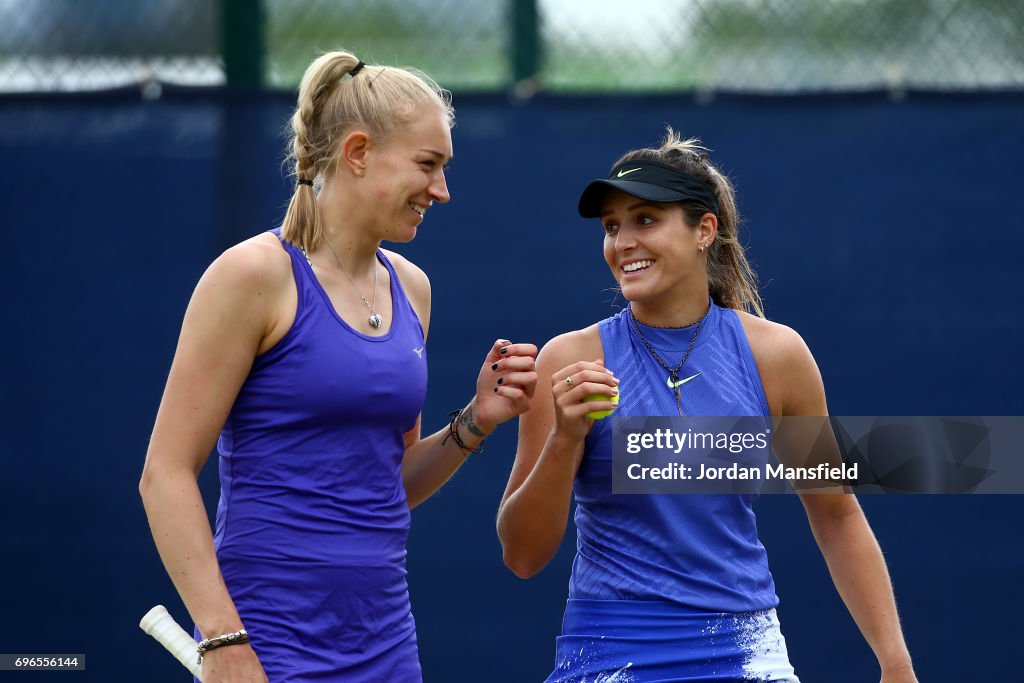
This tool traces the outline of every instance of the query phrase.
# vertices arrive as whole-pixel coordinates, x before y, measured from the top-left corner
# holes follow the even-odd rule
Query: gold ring
[[[571,388],[570,389],[574,387],[574,383],[571,377],[567,377],[565,380],[566,385]]]

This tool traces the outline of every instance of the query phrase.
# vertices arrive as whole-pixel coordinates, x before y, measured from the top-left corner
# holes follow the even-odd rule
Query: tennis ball
[[[606,401],[610,400],[616,404],[619,404],[619,395],[618,393],[614,396],[610,397],[604,394],[587,396],[584,400],[585,402],[596,401]],[[604,418],[611,414],[615,409],[602,411],[594,411],[586,414],[587,419],[599,420]]]

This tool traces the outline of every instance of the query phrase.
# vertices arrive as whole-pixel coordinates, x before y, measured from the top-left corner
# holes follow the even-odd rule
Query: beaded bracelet
[[[210,650],[230,645],[249,643],[249,637],[247,631],[243,629],[236,632],[224,634],[212,638],[206,639],[198,643],[197,650],[198,657],[196,662],[201,664],[204,653]]]

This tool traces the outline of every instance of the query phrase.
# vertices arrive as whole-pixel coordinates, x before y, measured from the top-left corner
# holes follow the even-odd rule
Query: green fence
[[[1024,83],[1024,2],[1017,0],[589,0],[0,0],[0,91],[36,91],[96,89],[156,81],[194,85],[245,84],[292,90],[314,54],[343,45],[368,62],[416,65],[451,89],[463,91],[670,92],[735,90],[773,92],[898,88],[961,89],[1020,88]]]

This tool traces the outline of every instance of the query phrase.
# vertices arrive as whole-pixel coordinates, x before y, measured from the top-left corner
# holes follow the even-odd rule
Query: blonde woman
[[[659,148],[630,151],[615,163],[608,178],[592,181],[580,198],[579,211],[584,218],[600,218],[604,231],[604,257],[629,305],[619,315],[550,340],[537,359],[540,389],[529,411],[521,417],[519,449],[499,511],[498,528],[506,565],[526,579],[548,564],[564,537],[572,497],[576,500],[577,547],[561,636],[557,640],[555,669],[547,681],[797,681],[774,610],[778,602],[751,506],[757,495],[614,495],[611,482],[611,423],[587,418],[587,412],[614,410],[613,397],[622,391],[617,413],[628,416],[827,416],[824,388],[815,362],[801,338],[789,328],[764,319],[755,278],[737,238],[738,217],[731,183],[713,166],[696,140],[683,140],[671,129]],[[878,658],[884,683],[915,682],[882,555],[854,496],[836,493],[801,495],[810,524],[846,605]]]
[[[367,65],[348,52],[332,52],[315,59],[303,77],[292,122],[296,187],[281,229],[255,236],[223,253],[202,277],[190,302],[149,448],[140,488],[156,544],[167,570],[198,628],[205,683],[332,681],[419,682],[421,675],[404,565],[411,509],[437,491],[496,426],[526,410],[535,385],[534,346],[498,340],[486,355],[472,400],[439,432],[421,439],[419,418],[427,390],[426,342],[431,304],[428,278],[417,266],[379,244],[412,241],[431,206],[449,201],[444,170],[453,153],[450,132],[454,116],[448,94],[423,74],[399,68]],[[215,533],[211,531],[195,479],[216,441],[219,453],[221,491]]]

